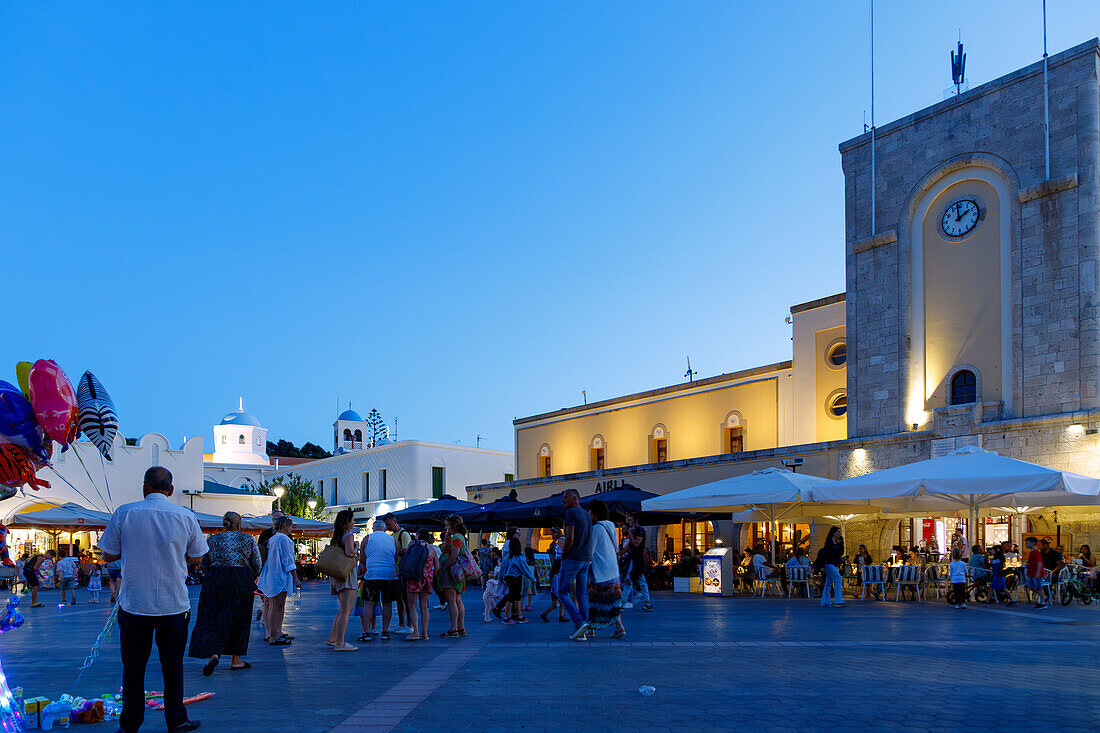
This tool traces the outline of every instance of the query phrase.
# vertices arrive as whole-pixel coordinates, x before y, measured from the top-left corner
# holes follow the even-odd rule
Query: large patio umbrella
[[[323,535],[331,534],[333,529],[330,523],[295,516],[287,515],[292,521],[292,532],[296,534]],[[272,514],[262,516],[242,518],[241,527],[243,531],[261,531],[272,528]],[[220,526],[221,518],[217,518]]]
[[[677,523],[684,519],[699,521],[710,518],[713,513],[705,512],[661,512],[645,511],[642,505],[645,500],[660,496],[640,489],[629,484],[622,487],[586,496],[580,498],[580,505],[586,509],[594,500],[603,500],[614,520],[619,521],[628,514],[634,515],[640,525],[647,526]]]
[[[878,511],[868,501],[850,502],[844,505],[833,504],[826,507],[822,505],[818,491],[821,487],[835,482],[830,479],[771,467],[724,479],[644,500],[641,507],[646,511],[696,511],[734,513],[750,511],[771,525],[771,556],[774,563],[776,523],[782,519],[806,516],[825,516],[831,514]]]
[[[1100,504],[1100,480],[1090,477],[1002,456],[994,452],[967,446],[948,455],[895,467],[832,483],[815,490],[815,497],[830,501],[872,501],[890,512],[928,514],[940,511],[969,510],[971,528],[979,509],[991,507],[1041,507],[1095,505]]]
[[[67,503],[60,506],[42,510],[15,514],[7,523],[8,528],[31,528],[73,532],[103,530],[111,519],[111,514],[90,509],[74,503]]]
[[[519,504],[514,488],[511,493],[487,504],[475,504],[473,508],[465,509],[457,512],[469,529],[479,531],[496,530],[505,526],[505,522],[497,516],[500,510],[513,508]]]
[[[471,502],[460,500],[450,495],[445,495],[440,498],[429,502],[408,507],[393,513],[398,522],[403,526],[437,528],[442,525],[446,517],[467,510],[476,509],[482,505]]]
[[[565,512],[561,499],[561,492],[548,497],[527,502],[518,503],[510,507],[502,507],[494,512],[495,518],[507,525],[526,528],[539,527],[548,527],[562,524]]]

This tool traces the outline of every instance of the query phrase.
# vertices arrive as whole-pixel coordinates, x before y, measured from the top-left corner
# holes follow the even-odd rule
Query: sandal
[[[618,630],[612,634],[610,638],[613,639],[618,639],[626,637],[626,632]]]
[[[356,639],[357,642],[368,642],[372,641],[372,635],[368,633],[361,633]]]
[[[379,637],[381,641],[386,641],[390,640],[391,636],[388,632],[382,632]]]
[[[231,666],[229,671],[237,671],[249,669],[253,666],[247,662],[243,662],[241,666],[237,667]]]
[[[289,646],[293,643],[287,639],[280,639],[282,638],[269,642],[269,646]]]
[[[203,676],[211,676],[218,665],[220,659],[220,655],[214,655],[205,664],[202,669]]]
[[[421,640],[422,637],[418,636],[408,636],[403,640],[409,642],[413,642]]]
[[[459,637],[466,637],[467,633],[465,629],[459,629],[457,633]]]
[[[460,635],[457,630],[449,630],[440,634],[440,638],[459,637]]]

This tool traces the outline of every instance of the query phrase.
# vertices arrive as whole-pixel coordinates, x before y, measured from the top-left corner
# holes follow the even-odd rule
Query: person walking
[[[145,711],[145,671],[155,638],[163,677],[165,720],[170,733],[180,733],[197,729],[200,721],[189,720],[184,705],[183,659],[190,616],[190,603],[185,582],[188,565],[197,565],[209,549],[192,511],[169,501],[174,490],[171,472],[162,467],[152,467],[145,472],[142,490],[145,499],[117,507],[101,537],[99,545],[106,562],[123,560],[125,570],[119,595],[117,619],[123,668],[123,707],[119,720],[119,729],[125,733],[136,733],[143,723]]]
[[[231,655],[230,671],[247,669],[252,666],[241,658],[247,651],[251,628],[255,581],[262,568],[257,543],[247,534],[240,532],[241,517],[238,513],[230,511],[223,516],[223,531],[207,539],[209,550],[202,560],[203,579],[195,625],[192,631],[188,655],[193,658],[207,658],[202,675],[210,676],[218,664],[223,653]]]
[[[632,599],[640,598],[640,605],[634,603],[638,611],[647,612],[653,611],[650,593],[646,577],[649,562],[646,550],[646,532],[633,515],[628,515],[629,525],[628,535],[629,543],[628,549],[630,564],[629,578],[633,590]]]
[[[591,560],[592,583],[589,588],[589,602],[588,619],[585,625],[586,633],[591,634],[600,629],[613,625],[617,627],[611,638],[616,639],[625,637],[626,631],[621,619],[620,605],[622,596],[622,588],[619,576],[617,560],[617,535],[614,525],[609,519],[607,505],[597,498],[589,503],[588,510],[592,521]]]
[[[822,589],[821,606],[841,607],[845,605],[842,589],[842,580],[839,571],[844,552],[843,539],[840,533],[840,527],[832,526],[828,532],[824,545],[818,555],[818,561],[825,576],[824,585]],[[830,588],[832,592],[832,598],[830,598]]]
[[[58,585],[61,591],[61,602],[65,603],[66,591],[71,595],[71,606],[76,604],[75,588],[76,584],[76,570],[78,563],[76,558],[69,556],[67,550],[63,548],[59,550],[59,558],[56,564],[55,569],[58,581]]]
[[[534,579],[534,574],[529,565],[521,543],[517,538],[509,540],[508,551],[503,557],[497,575],[507,586],[509,592],[494,606],[493,613],[498,619],[502,619],[502,610],[507,606],[510,613],[508,617],[503,618],[504,623],[527,623],[528,619],[522,615],[523,581]]]
[[[381,606],[383,624],[379,639],[386,642],[391,638],[389,631],[394,603],[396,599],[398,586],[398,577],[395,564],[396,558],[396,543],[393,537],[386,533],[386,523],[380,519],[374,521],[371,532],[364,541],[360,549],[360,566],[363,572],[364,585],[363,590],[364,609],[362,619],[363,634],[358,637],[359,641],[370,642],[375,621],[374,606]]]
[[[562,549],[562,531],[554,526],[551,530],[552,541],[548,551],[551,563],[550,574],[550,588],[551,606],[539,615],[544,622],[549,622],[548,616],[556,607],[558,611],[558,621],[564,623],[567,619],[559,598],[559,589]]]
[[[439,575],[439,587],[443,591],[450,619],[450,629],[439,636],[444,637],[466,637],[467,633],[464,626],[465,610],[462,598],[466,583],[465,576],[460,573],[456,565],[464,555],[468,554],[467,531],[462,519],[456,515],[450,515],[444,520],[449,538],[447,546],[447,553],[443,560]]]
[[[427,630],[429,619],[429,605],[437,568],[437,559],[434,547],[431,542],[431,534],[425,529],[421,529],[413,543],[406,552],[414,551],[413,546],[423,549],[423,558],[420,577],[416,579],[404,579],[408,605],[409,634],[406,641],[428,640]],[[419,618],[417,612],[419,606]]]
[[[284,633],[282,628],[287,597],[302,586],[298,576],[293,543],[289,535],[292,527],[292,520],[285,515],[278,518],[274,524],[274,534],[269,538],[267,556],[257,581],[257,587],[267,601],[264,610],[264,625],[267,635],[265,639],[272,646],[290,646],[293,637]]]
[[[280,509],[272,510],[271,519],[272,526],[263,530],[260,534],[258,540],[258,544],[262,565],[267,563],[268,544],[271,538],[275,533],[275,523],[281,518],[286,516]],[[268,599],[261,594],[261,607],[256,613],[256,619],[261,621],[266,625]],[[265,626],[265,639],[270,636]]]
[[[357,651],[358,648],[345,642],[345,634],[353,609],[359,582],[354,566],[343,582],[330,577],[330,594],[337,596],[338,602],[338,610],[333,622],[329,637],[325,643],[336,651]],[[354,535],[354,512],[346,509],[337,513],[333,523],[333,535],[329,543],[341,548],[348,559],[357,557]]]
[[[574,625],[574,630],[570,638],[577,641],[584,641],[588,609],[588,576],[591,563],[591,519],[589,514],[579,506],[579,495],[575,489],[567,489],[560,497],[565,508],[563,550],[561,573],[559,584],[559,597]],[[575,592],[576,606],[570,595]]]

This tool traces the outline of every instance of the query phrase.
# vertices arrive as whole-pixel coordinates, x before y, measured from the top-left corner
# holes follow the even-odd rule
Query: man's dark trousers
[[[183,703],[183,660],[188,634],[190,612],[160,616],[150,616],[131,614],[120,608],[118,614],[123,675],[124,706],[119,721],[120,729],[126,733],[137,733],[143,721],[145,710],[145,672],[155,638],[163,674],[165,717],[168,729],[172,730],[188,720]]]

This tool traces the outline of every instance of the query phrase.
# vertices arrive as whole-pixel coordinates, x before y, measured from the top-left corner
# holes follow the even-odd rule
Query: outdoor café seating
[[[805,589],[805,597],[809,598],[813,598],[811,577],[810,570],[804,567],[790,567],[786,569],[788,584],[788,598],[790,598],[796,585],[802,585]]]
[[[949,590],[950,580],[950,576],[947,568],[943,566],[934,564],[930,564],[925,568],[926,582],[926,586],[934,590],[937,598],[946,596]]]
[[[904,586],[909,586],[913,588],[916,594],[917,601],[921,602],[922,567],[916,566],[901,566],[896,568],[895,593],[895,601],[899,601],[901,588]]]
[[[781,597],[781,588],[782,578],[779,572],[776,571],[763,578],[757,578],[754,590],[754,595],[756,590],[760,590],[760,597],[764,597],[767,593],[768,587],[773,587],[777,597]]]
[[[868,586],[873,588],[877,586],[880,591],[880,597],[885,597],[886,593],[886,569],[881,565],[865,565],[860,568],[860,582],[862,590],[861,596],[861,600],[865,599],[867,594]]]

